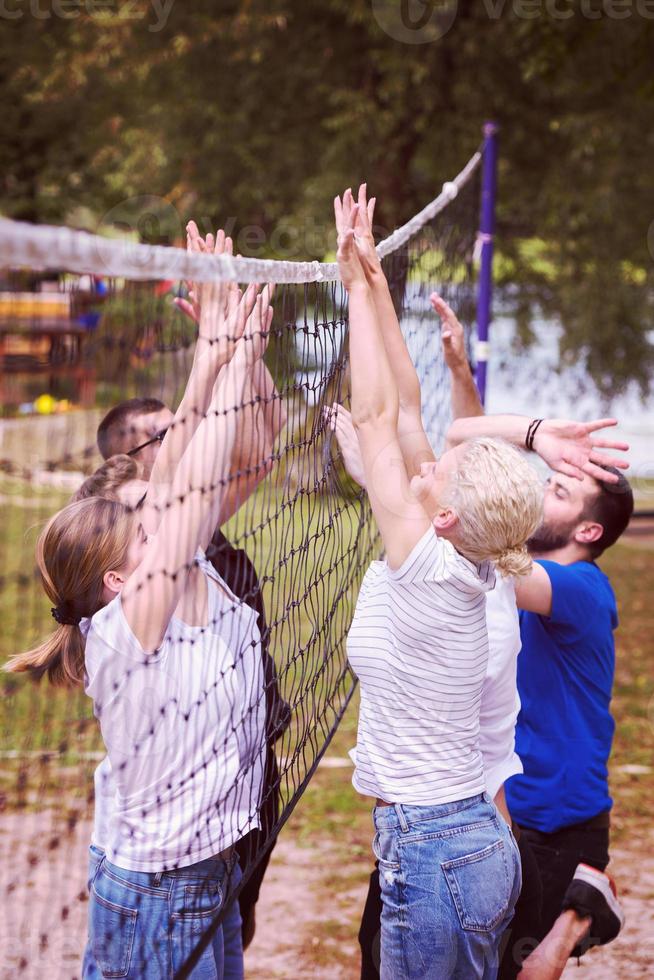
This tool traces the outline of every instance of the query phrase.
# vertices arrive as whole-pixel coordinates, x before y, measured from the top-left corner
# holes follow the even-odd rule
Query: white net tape
[[[40,226],[0,219],[0,266],[60,270],[136,280],[236,281],[240,282],[301,283],[339,281],[337,263],[297,262],[189,254],[184,249],[148,245],[96,236],[64,227]],[[449,204],[472,177],[482,158],[478,151],[454,180],[445,183],[440,194],[420,212],[378,245],[377,250],[381,258],[396,251]]]

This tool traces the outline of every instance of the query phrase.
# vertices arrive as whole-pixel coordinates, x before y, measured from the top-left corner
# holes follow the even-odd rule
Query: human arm
[[[271,456],[277,437],[286,424],[286,411],[273,379],[262,359],[251,366],[246,386],[242,407],[238,414],[238,426],[229,479],[224,496],[220,516],[220,524],[224,524],[243,504],[270,471],[273,463]],[[201,305],[197,286],[190,285],[189,300],[177,299],[175,305],[198,324],[201,320]],[[199,234],[196,223],[189,221],[188,230],[190,248],[201,251],[206,250],[206,244]],[[231,239],[225,239],[225,253],[232,254]],[[268,293],[272,298],[272,287]]]
[[[378,322],[388,360],[397,386],[399,402],[398,419],[398,439],[410,478],[420,472],[421,462],[434,462],[435,456],[422,424],[420,383],[401,330],[390,290],[375,247],[372,225],[375,203],[375,197],[368,201],[366,184],[362,184],[359,189],[354,229],[357,252],[370,288]],[[345,221],[355,204],[350,190],[343,197],[343,214]]]
[[[546,617],[546,627],[555,632],[562,641],[574,642],[589,629],[595,629],[604,616],[610,622],[616,614],[612,593],[604,587],[602,572],[591,562],[578,562],[566,565],[549,559],[539,559],[534,562],[532,575],[516,584],[516,594],[519,607]],[[611,628],[615,629],[617,622],[616,618]]]
[[[276,439],[286,424],[286,413],[282,399],[278,392],[273,379],[263,360],[259,360],[251,369],[244,394],[244,403],[239,412],[237,435],[232,457],[229,482],[226,488],[219,519],[221,526],[241,507],[271,470],[274,464],[273,453]]]
[[[429,297],[432,307],[441,319],[441,337],[444,358],[450,373],[452,408],[453,418],[466,418],[484,414],[475,382],[470,369],[466,354],[463,327],[450,307],[436,292]],[[365,488],[365,478],[359,445],[350,414],[342,405],[334,404],[331,409],[325,409],[328,423],[335,434],[342,454],[346,471],[355,482]],[[369,204],[375,203],[373,198]]]
[[[432,307],[441,319],[441,339],[444,358],[450,374],[452,415],[454,420],[484,415],[484,411],[466,354],[463,328],[451,307],[436,293],[431,293],[430,300]]]
[[[220,333],[221,319],[214,315],[202,316],[199,295],[202,287],[196,285],[191,289],[193,317],[198,326],[198,335],[189,379],[172,423],[166,433],[161,448],[157,454],[150,478],[149,500],[155,503],[161,495],[160,488],[171,483],[180,459],[201,421],[205,416],[213,394],[214,385],[221,370],[230,360],[238,336],[234,332],[242,321],[236,314],[241,295],[236,283],[216,283],[214,300],[221,317],[229,317],[232,333]],[[200,237],[194,222],[189,222],[188,228],[187,247],[190,252],[205,254],[232,254],[232,240],[220,229],[215,237],[208,235],[206,241]],[[246,318],[250,315],[256,298],[256,287],[252,284],[245,292],[244,307]]]
[[[207,415],[199,424],[177,467],[158,530],[149,543],[143,559],[126,581],[121,597],[124,613],[133,632],[144,650],[151,651],[158,647],[182,592],[197,549],[206,545],[220,513],[224,484],[227,478],[236,432],[237,409],[242,400],[249,369],[264,348],[272,312],[263,297],[258,296],[252,315],[245,320],[244,299],[239,304],[239,315],[248,332],[236,346],[234,354],[214,388]],[[218,284],[210,283],[203,287],[203,306],[219,317]],[[229,336],[230,325],[222,318],[222,335]]]
[[[626,443],[594,437],[596,431],[619,424],[616,419],[603,419],[585,423],[554,419],[542,421],[534,439],[533,448],[553,470],[581,480],[585,474],[609,483],[618,482],[619,477],[602,468],[610,465],[625,470],[630,466],[627,461],[604,453],[604,449],[627,451],[629,447]],[[531,421],[529,417],[509,415],[499,415],[460,419],[453,422],[448,432],[448,443],[455,446],[471,439],[486,437],[500,438],[524,449]]]
[[[517,604],[520,609],[548,617],[552,614],[552,586],[550,578],[546,571],[540,564],[533,562],[531,572],[527,575],[520,577],[515,583]]]
[[[352,419],[361,449],[366,485],[373,512],[383,539],[388,563],[391,568],[398,568],[428,529],[430,522],[422,507],[411,495],[409,478],[398,436],[399,395],[398,388],[378,322],[374,301],[353,239],[357,205],[345,217],[340,199],[335,199],[335,210],[339,244],[337,255],[341,280],[349,295],[349,334],[352,395]]]

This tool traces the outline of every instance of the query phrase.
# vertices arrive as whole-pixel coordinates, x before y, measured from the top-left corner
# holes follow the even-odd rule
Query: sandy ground
[[[79,977],[80,955],[84,942],[87,905],[85,885],[86,852],[90,826],[81,820],[71,833],[48,813],[1,814],[0,819],[0,885],[4,908],[0,921],[0,977],[4,980],[71,980]],[[287,830],[275,850],[258,904],[256,937],[246,956],[246,975],[253,980],[298,980],[353,980],[358,977],[359,961],[355,935],[366,887],[364,859],[347,868],[349,875],[342,889],[337,886],[343,859],[332,842],[300,847]],[[627,917],[626,927],[616,942],[583,958],[579,968],[571,962],[564,975],[567,980],[626,980],[654,976],[654,837],[614,849],[612,865]]]
[[[327,894],[321,884],[321,875],[316,869],[326,859],[324,850],[293,847],[281,841],[272,859],[259,902],[257,935],[246,957],[246,974],[254,980],[316,978],[320,980],[359,980],[358,946],[354,938],[340,947],[340,963],[335,962],[330,949],[331,939],[324,936],[321,925],[325,917],[334,915],[334,896]],[[564,973],[565,980],[627,980],[654,977],[654,837],[648,841],[634,842],[634,847],[614,849],[611,870],[618,882],[620,897],[626,916],[626,927],[614,943],[593,951],[579,961],[571,961]],[[368,883],[362,879],[360,886],[338,897],[338,914],[347,922],[358,922]],[[326,951],[330,962],[320,965]]]

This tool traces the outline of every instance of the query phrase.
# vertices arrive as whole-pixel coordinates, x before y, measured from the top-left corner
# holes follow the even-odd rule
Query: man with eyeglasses
[[[99,451],[105,460],[114,455],[124,453],[136,459],[144,471],[144,479],[149,476],[158,450],[167,429],[173,420],[173,414],[160,399],[145,397],[126,400],[111,409],[102,420],[97,431],[97,440]]]
[[[279,775],[273,746],[290,722],[290,706],[281,698],[275,666],[269,651],[270,630],[267,625],[262,593],[256,570],[245,551],[235,549],[218,526],[206,555],[233,593],[256,611],[261,638],[266,692],[267,760],[260,815],[261,829],[252,831],[236,844],[241,866],[244,870],[262,851],[278,818]],[[269,471],[273,445],[286,420],[283,404],[267,367],[261,360],[252,372],[248,388],[244,393],[240,428],[232,460],[232,477],[225,491],[221,524],[227,521],[245,502]],[[104,460],[118,454],[126,454],[138,462],[143,480],[149,480],[157,454],[175,415],[160,399],[145,397],[129,399],[112,408],[101,421],[97,431],[97,443]],[[255,928],[255,908],[260,888],[273,847],[271,845],[260,858],[239,896],[244,949],[253,939]]]

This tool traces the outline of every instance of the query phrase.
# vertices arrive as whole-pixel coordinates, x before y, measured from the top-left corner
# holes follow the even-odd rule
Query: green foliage
[[[563,319],[568,356],[582,358],[605,393],[619,389],[632,377],[646,389],[654,366],[652,297],[654,193],[650,177],[653,143],[654,82],[651,74],[654,22],[641,16],[635,2],[619,20],[598,0],[570,7],[571,17],[553,16],[545,3],[533,17],[520,16],[520,5],[460,0],[450,30],[429,44],[403,44],[382,31],[369,0],[192,0],[174,3],[160,31],[151,4],[141,0],[132,6],[141,18],[120,15],[121,3],[102,17],[88,15],[82,3],[79,17],[38,19],[27,13],[2,25],[0,66],[5,95],[0,131],[0,210],[11,216],[36,221],[83,222],[95,228],[145,207],[149,214],[126,219],[147,240],[181,241],[185,222],[192,214],[204,230],[221,223],[235,234],[241,253],[291,258],[321,258],[334,246],[330,202],[335,192],[366,177],[379,199],[377,219],[382,234],[428,201],[478,146],[482,120],[493,117],[502,125],[498,241],[503,279],[519,286],[515,312],[525,325],[537,306]],[[147,195],[151,204],[130,202]]]

